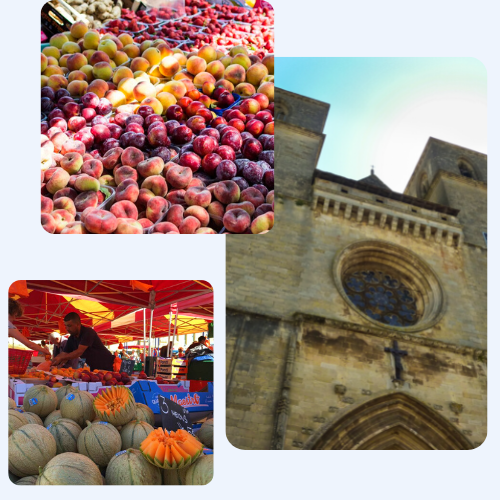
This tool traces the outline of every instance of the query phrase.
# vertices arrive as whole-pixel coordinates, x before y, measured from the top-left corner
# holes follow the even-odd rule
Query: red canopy
[[[211,286],[207,281],[185,280],[142,280],[138,281],[120,280],[78,280],[68,281],[60,280],[38,281],[27,280],[27,288],[45,292],[80,298],[84,297],[111,304],[119,304],[141,308],[147,308],[152,309],[203,295],[212,292]]]

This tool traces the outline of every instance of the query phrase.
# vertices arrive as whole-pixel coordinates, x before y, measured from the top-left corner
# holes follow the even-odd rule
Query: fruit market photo
[[[46,3],[41,10],[41,225],[49,234],[263,234],[272,229],[274,222],[274,11],[269,3],[259,0],[233,0],[230,5],[204,0],[153,0],[142,2],[115,0],[54,0]]]
[[[9,479],[17,485],[206,485],[212,480],[214,455],[213,430],[213,369],[214,355],[213,290],[209,282],[192,280],[72,280],[15,281],[9,288],[9,362],[8,457]]]

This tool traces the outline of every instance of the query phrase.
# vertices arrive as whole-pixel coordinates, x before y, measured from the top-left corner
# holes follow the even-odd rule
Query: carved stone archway
[[[348,408],[338,414],[338,416],[320,428],[305,444],[304,449],[359,450],[386,450],[390,449],[419,450],[456,450],[473,449],[472,445],[463,434],[438,413],[423,403],[405,393],[399,392],[390,392],[363,402],[353,407]]]

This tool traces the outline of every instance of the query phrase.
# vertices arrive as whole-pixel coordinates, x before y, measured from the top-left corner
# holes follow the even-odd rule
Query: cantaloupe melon
[[[49,414],[45,419],[43,423],[44,426],[47,427],[53,422],[58,419],[63,418],[60,410],[55,410]]]
[[[27,417],[22,413],[16,410],[10,409],[8,417],[8,427],[9,431],[8,435],[10,436],[13,432],[21,427],[30,423]]]
[[[65,396],[70,393],[75,393],[79,391],[79,389],[70,385],[66,385],[57,389],[55,392],[58,400],[57,407],[56,409],[58,410],[60,409],[60,405]]]
[[[150,408],[146,405],[140,403],[136,403],[136,419],[142,421],[146,422],[152,426],[154,427],[155,423],[155,415],[151,408]]]
[[[28,419],[28,423],[33,424],[41,425],[42,426],[44,425],[42,420],[37,414],[29,412],[24,412],[23,415]]]
[[[198,431],[196,435],[199,440],[208,448],[213,449],[213,419],[209,419],[203,423],[201,427]]]
[[[35,485],[38,478],[38,475],[31,475],[33,476],[28,476],[20,479],[14,484],[21,485]]]
[[[69,452],[77,453],[77,444],[78,438],[82,430],[78,424],[72,420],[63,418],[60,418],[51,423],[46,429],[53,435],[56,442],[57,454]]]
[[[9,398],[9,409],[16,409],[17,406],[15,402],[12,398],[9,397],[8,400]]]
[[[141,442],[145,440],[148,436],[154,429],[151,425],[146,422],[143,422],[139,420],[134,420],[125,425],[120,432],[121,437],[122,441],[122,451],[131,448],[136,449],[140,449]]]
[[[115,426],[124,425],[136,418],[136,407],[134,398],[131,391],[123,386],[115,386],[99,394],[94,401],[94,407],[96,415],[104,421],[109,422]]]
[[[80,425],[81,428],[85,427],[87,420],[92,421],[95,417],[95,413],[93,405],[94,397],[89,393],[85,391],[79,391],[75,393],[69,392],[61,402],[60,409],[62,417],[71,419]]]
[[[58,455],[47,463],[40,471],[36,485],[103,485],[102,476],[96,464],[86,456],[80,454],[67,452]]]
[[[117,453],[110,461],[107,467],[105,477],[107,485],[162,485],[162,478],[160,469],[148,462],[143,456],[139,450],[133,449],[128,450]]]
[[[203,448],[202,443],[186,431],[180,429],[169,433],[161,428],[155,430],[141,443],[140,450],[149,462],[161,468],[181,469],[190,465],[195,462],[202,452]]]
[[[21,479],[23,479],[16,476],[9,471],[9,478],[12,483],[15,483]]]
[[[57,397],[54,391],[49,387],[42,385],[36,385],[32,387],[25,393],[23,401],[23,407],[25,411],[37,414],[43,419],[56,409],[57,403]]]
[[[191,467],[185,467],[181,469],[163,469],[163,485],[186,485],[186,476],[187,472]]]
[[[56,443],[54,437],[44,427],[34,424],[28,424],[16,430],[9,438],[8,448],[9,454],[9,470],[18,477],[23,477],[35,475],[39,472],[39,467],[44,467],[56,454]]]
[[[204,485],[209,484],[213,477],[213,455],[203,455],[192,465],[188,469],[185,478],[185,485]]]
[[[121,450],[121,439],[120,434],[115,427],[107,422],[101,422],[91,423],[90,420],[82,431],[78,438],[77,444],[78,452],[90,458],[93,462],[102,467],[107,466],[112,457]]]

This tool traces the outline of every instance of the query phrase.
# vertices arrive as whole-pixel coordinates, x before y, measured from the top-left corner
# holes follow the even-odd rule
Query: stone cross
[[[385,347],[384,351],[392,354],[394,358],[395,364],[395,380],[402,381],[401,374],[403,370],[403,366],[401,361],[401,357],[409,355],[407,351],[399,350],[398,343],[395,339],[393,342],[393,347],[391,348]]]

